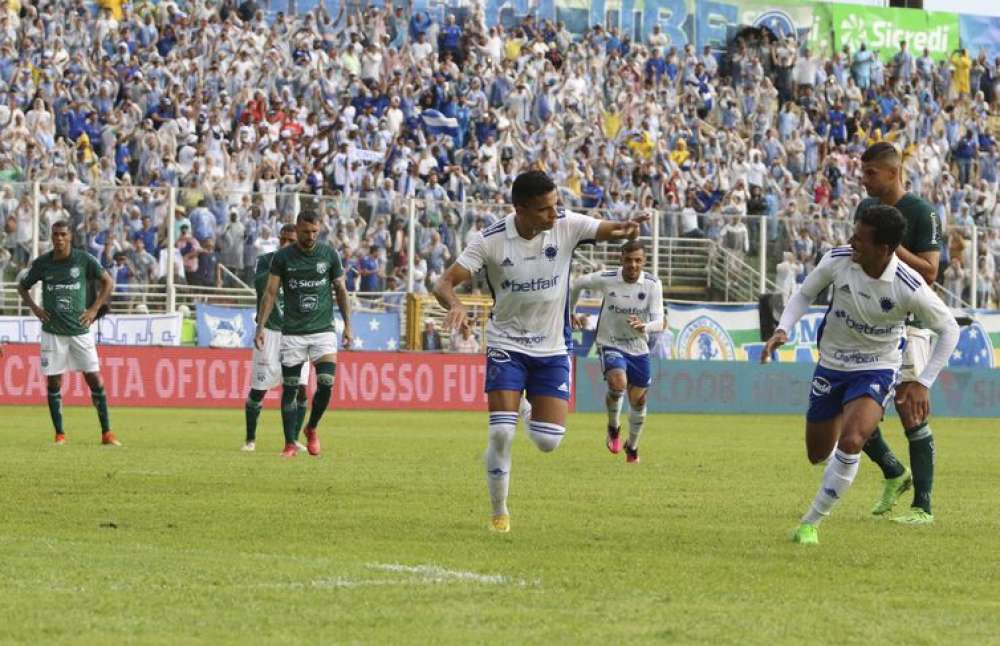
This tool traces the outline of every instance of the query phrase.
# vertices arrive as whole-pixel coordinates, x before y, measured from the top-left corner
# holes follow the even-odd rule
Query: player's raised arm
[[[597,229],[596,238],[597,241],[602,241],[628,239],[635,239],[639,233],[641,224],[649,221],[650,215],[646,214],[630,220],[620,222],[616,221],[601,221]]]
[[[258,349],[263,350],[264,344],[264,335],[265,325],[271,314],[280,285],[280,277],[273,273],[268,276],[268,280],[261,301],[256,320],[257,326],[255,337],[255,344]]]

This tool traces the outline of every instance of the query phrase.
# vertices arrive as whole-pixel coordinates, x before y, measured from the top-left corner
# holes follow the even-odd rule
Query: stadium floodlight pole
[[[767,239],[766,230],[766,223],[763,215],[758,215],[759,221],[759,294],[764,294],[767,288],[766,281],[766,263],[767,259],[766,244]]]
[[[166,309],[167,313],[172,314],[176,312],[175,273],[175,258],[174,249],[176,244],[175,235],[175,211],[177,202],[176,187],[171,186],[168,195],[167,230],[167,242],[166,289],[167,305]]]
[[[659,253],[660,227],[662,212],[657,212],[652,219],[652,268],[654,276],[659,278]]]
[[[970,289],[970,303],[972,310],[978,307],[978,265],[978,227],[973,223],[971,227],[971,246],[973,251],[972,258]]]
[[[407,292],[412,293],[414,288],[415,248],[415,199],[411,197],[408,201],[408,226],[407,271]]]

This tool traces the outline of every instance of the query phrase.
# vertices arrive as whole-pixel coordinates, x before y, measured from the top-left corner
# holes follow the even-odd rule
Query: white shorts
[[[908,326],[906,345],[903,351],[901,370],[899,379],[900,383],[916,381],[927,365],[930,353],[930,331]]]
[[[292,366],[307,362],[313,362],[325,355],[337,353],[337,338],[335,332],[323,332],[305,335],[283,335],[281,339],[281,364],[285,366]]]
[[[258,390],[268,390],[282,384],[282,374],[280,356],[282,333],[265,328],[264,333],[264,348],[260,351],[254,346],[252,360],[253,364],[252,373],[252,388]],[[300,378],[300,384],[308,384],[309,374],[309,362],[303,362]]]
[[[68,371],[78,371],[86,373],[95,373],[100,371],[100,365],[93,333],[89,331],[81,335],[72,336],[53,334],[41,330],[40,337],[42,373],[46,376],[60,375]]]

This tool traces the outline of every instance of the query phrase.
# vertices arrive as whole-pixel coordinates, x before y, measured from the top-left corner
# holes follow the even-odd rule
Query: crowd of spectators
[[[826,249],[847,241],[854,207],[861,197],[859,153],[872,141],[891,140],[904,151],[907,187],[935,204],[947,242],[943,255],[941,282],[968,301],[970,266],[978,263],[980,302],[996,305],[1000,234],[995,127],[1000,86],[1000,61],[962,50],[939,62],[900,43],[895,51],[810,52],[802,43],[756,31],[719,52],[672,45],[657,26],[642,43],[599,25],[573,36],[563,25],[527,16],[510,28],[486,25],[480,3],[470,3],[461,25],[449,14],[442,24],[406,6],[364,7],[331,15],[321,7],[298,16],[272,15],[232,0],[143,0],[93,11],[83,0],[20,0],[0,9],[0,214],[3,225],[0,260],[15,271],[29,261],[33,181],[42,185],[41,248],[45,250],[51,221],[70,220],[77,245],[98,256],[120,285],[165,280],[169,186],[177,189],[174,254],[178,281],[209,287],[247,283],[258,255],[276,249],[278,228],[305,208],[323,216],[322,238],[343,253],[350,289],[363,292],[402,289],[408,283],[407,199],[418,199],[413,282],[417,291],[426,290],[474,232],[501,216],[513,177],[526,168],[541,168],[554,175],[566,206],[595,210],[604,218],[626,218],[643,211],[657,215],[663,235],[709,237],[737,255],[758,254],[759,226],[763,226],[780,283],[793,288]],[[978,250],[969,242],[972,223],[982,227]]]

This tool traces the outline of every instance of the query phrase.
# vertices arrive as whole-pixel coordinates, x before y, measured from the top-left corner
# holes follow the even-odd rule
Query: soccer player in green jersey
[[[864,451],[881,469],[885,478],[883,494],[871,511],[875,516],[883,516],[891,511],[898,498],[912,486],[915,498],[909,511],[892,519],[903,524],[923,525],[933,522],[931,503],[935,453],[934,443],[929,421],[907,414],[913,409],[902,405],[908,398],[908,392],[926,365],[930,352],[930,333],[919,319],[911,317],[907,323],[907,332],[895,402],[909,445],[911,472],[894,455],[878,428],[864,446]],[[906,220],[906,232],[895,254],[931,286],[937,278],[941,244],[940,228],[934,208],[926,200],[905,191],[903,183],[902,157],[897,149],[889,142],[879,142],[869,147],[861,157],[863,177],[862,181],[869,196],[858,205],[855,218],[873,205],[884,204],[896,207]]]
[[[110,427],[107,399],[100,373],[100,365],[91,326],[98,317],[101,308],[108,300],[113,288],[113,280],[92,255],[71,247],[69,226],[62,220],[51,225],[51,239],[53,250],[35,259],[26,275],[18,284],[18,292],[23,302],[42,322],[40,345],[42,373],[47,376],[47,397],[57,445],[66,444],[62,418],[62,375],[67,370],[81,370],[91,392],[92,401],[97,411],[104,445],[121,446]],[[90,281],[99,281],[99,291],[93,303],[87,307],[88,285]],[[38,305],[28,291],[38,282],[42,283],[42,305]]]
[[[258,311],[255,344],[258,350],[263,350],[266,339],[266,327],[280,288],[284,296],[284,316],[280,351],[283,383],[282,402],[282,417],[285,439],[284,457],[293,457],[296,453],[295,441],[298,404],[296,398],[302,364],[307,361],[314,363],[317,376],[317,387],[305,431],[309,454],[317,456],[321,453],[317,426],[330,400],[334,381],[337,344],[335,331],[332,292],[336,293],[337,304],[344,322],[342,341],[345,349],[349,349],[352,339],[349,300],[340,256],[333,248],[317,242],[320,229],[319,217],[309,210],[299,214],[296,223],[296,243],[278,250],[271,261],[270,274]]]
[[[253,348],[251,388],[245,406],[246,430],[245,443],[241,450],[249,452],[255,451],[256,429],[262,407],[262,403],[267,391],[282,382],[282,371],[280,359],[284,303],[283,293],[279,291],[275,305],[269,318],[265,323],[265,337],[263,349]],[[309,375],[309,363],[303,362],[297,394],[296,448],[301,452],[308,449],[297,441],[306,412],[307,394],[306,387]],[[255,272],[254,285],[257,295],[258,306],[262,300],[270,274],[270,265],[275,252],[271,252],[258,257]],[[297,239],[295,225],[288,223],[281,228],[279,240],[282,248],[295,244]]]

